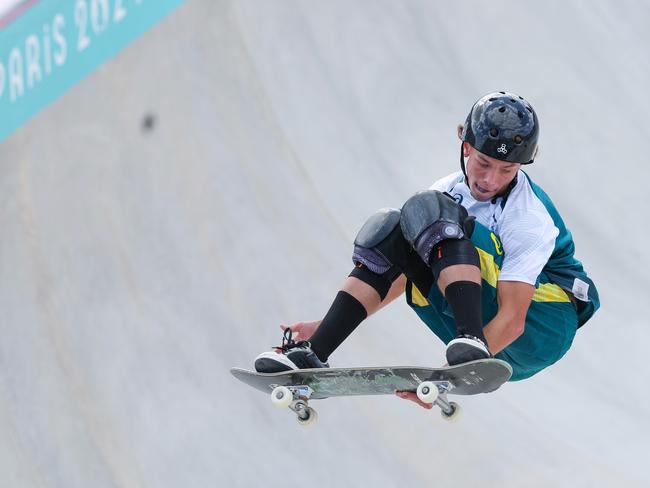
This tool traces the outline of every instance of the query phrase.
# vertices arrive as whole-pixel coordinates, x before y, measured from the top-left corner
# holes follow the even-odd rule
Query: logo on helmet
[[[507,154],[508,150],[507,152],[506,144],[502,144],[498,149],[497,147],[497,152],[504,153],[502,154]]]

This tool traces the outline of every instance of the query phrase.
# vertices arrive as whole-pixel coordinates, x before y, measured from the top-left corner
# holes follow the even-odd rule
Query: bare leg
[[[371,286],[357,278],[353,277],[348,277],[340,290],[347,292],[359,301],[364,307],[367,312],[368,316],[371,315],[391,302],[404,293],[407,280],[406,276],[400,275],[393,283],[385,299],[381,301],[378,292]]]
[[[444,296],[446,288],[449,284],[460,281],[468,281],[476,283],[480,285],[481,281],[480,269],[473,265],[460,264],[456,265],[453,265],[443,269],[440,273],[437,284]]]
[[[381,302],[379,294],[375,289],[366,283],[355,277],[347,277],[341,289],[356,298],[364,307],[368,315],[370,315],[378,309]]]

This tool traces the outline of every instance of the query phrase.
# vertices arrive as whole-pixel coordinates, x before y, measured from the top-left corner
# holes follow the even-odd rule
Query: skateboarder
[[[485,95],[472,106],[464,125],[457,128],[461,144],[460,162],[461,170],[435,182],[429,190],[416,193],[399,209],[383,209],[370,216],[355,238],[353,254],[354,267],[322,320],[283,326],[285,332],[282,346],[259,355],[254,362],[258,372],[275,372],[292,369],[328,367],[328,357],[355,329],[364,319],[404,293],[407,301],[424,323],[447,345],[446,356],[448,364],[453,365],[481,358],[496,357],[507,361],[513,368],[512,381],[528,378],[560,359],[570,347],[577,329],[590,319],[600,305],[596,287],[574,255],[574,244],[571,234],[548,196],[523,170],[521,166],[533,163],[537,150],[539,125],[536,113],[526,100],[512,93],[498,92]]]

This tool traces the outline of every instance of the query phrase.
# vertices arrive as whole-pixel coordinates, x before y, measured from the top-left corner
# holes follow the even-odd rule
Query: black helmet
[[[535,156],[539,131],[539,124],[535,112],[529,103],[519,95],[502,91],[485,95],[474,104],[466,119],[461,138],[482,153],[502,161],[524,164],[529,164],[533,162]]]

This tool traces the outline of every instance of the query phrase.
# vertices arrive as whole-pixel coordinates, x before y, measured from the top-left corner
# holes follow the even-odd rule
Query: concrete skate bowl
[[[351,486],[647,486],[650,476],[641,467],[647,458],[646,325],[644,309],[649,263],[644,244],[645,185],[650,177],[645,155],[648,73],[646,59],[648,7],[632,2],[552,2],[522,6],[521,2],[390,2],[222,1],[194,0],[187,3],[0,144],[0,274],[0,430],[0,485],[10,487],[132,487],[283,486],[296,480],[314,487]],[[281,340],[278,324],[322,317],[351,266],[351,242],[366,217],[379,207],[400,206],[409,195],[457,169],[458,147],[455,131],[474,99],[495,88],[522,93],[537,108],[542,124],[540,155],[529,173],[555,200],[577,242],[577,254],[599,287],[603,308],[578,334],[571,351],[558,363],[529,381],[508,384],[492,395],[462,399],[464,417],[457,425],[397,398],[350,398],[314,402],[321,419],[310,431],[299,427],[291,414],[273,409],[269,398],[234,381],[228,367],[249,365],[256,354]],[[440,365],[444,348],[402,301],[367,320],[331,358],[334,365]]]

